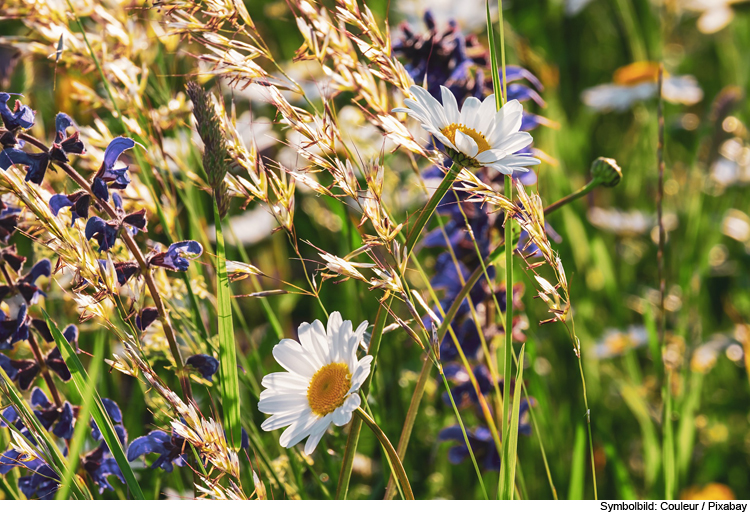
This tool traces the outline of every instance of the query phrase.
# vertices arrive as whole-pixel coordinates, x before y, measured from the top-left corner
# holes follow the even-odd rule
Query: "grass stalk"
[[[229,445],[236,450],[240,450],[241,440],[240,403],[238,374],[231,301],[231,293],[227,274],[225,244],[220,216],[216,196],[214,196],[213,205],[216,234],[216,251],[217,299],[219,342],[220,352],[222,405],[224,421],[224,425],[228,432]]]
[[[414,500],[414,496],[409,482],[400,459],[392,445],[381,429],[374,421],[360,406],[354,411],[372,431],[375,435],[385,451],[406,499],[409,500]]]

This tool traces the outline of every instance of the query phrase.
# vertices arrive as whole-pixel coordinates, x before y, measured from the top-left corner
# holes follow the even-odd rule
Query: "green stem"
[[[407,500],[414,500],[414,496],[409,482],[400,459],[390,442],[383,432],[370,416],[359,406],[355,411],[362,421],[368,425],[375,435],[385,451],[392,466],[397,479],[401,485],[404,495]]]
[[[545,214],[550,213],[579,198],[587,194],[600,185],[599,180],[593,180],[585,185],[585,186],[553,203],[545,208]]]
[[[406,238],[405,245],[408,254],[410,254],[422,231],[442,199],[451,188],[461,168],[458,164],[454,163],[443,179],[441,183],[421,211],[414,225]],[[337,499],[346,499],[351,473],[353,458],[356,452],[359,435],[361,431],[361,423],[354,417],[348,438],[336,493]],[[376,358],[388,312],[381,301],[370,341],[370,353]],[[429,371],[431,364],[427,357],[422,371]],[[413,423],[409,426],[404,445],[408,444],[408,440]],[[406,425],[399,442],[400,447],[407,428],[406,429]],[[423,391],[426,380],[426,376],[421,385]],[[363,396],[367,387],[363,385]],[[369,387],[369,380],[364,383]],[[412,413],[416,417],[416,409]]]
[[[461,169],[460,165],[454,162],[448,172],[443,179],[440,185],[432,195],[428,202],[422,209],[413,227],[406,238],[406,244],[407,254],[409,254],[418,240],[422,231],[437,207],[439,203],[452,186]]]
[[[506,214],[504,229],[505,274],[506,295],[505,318],[505,352],[503,382],[502,448],[501,466],[507,466],[510,455],[509,450],[510,442],[506,442],[510,424],[508,420],[510,408],[510,381],[512,377],[512,359],[514,355],[512,341],[513,301],[513,271],[512,258],[514,245],[506,242],[512,240],[512,218]],[[508,200],[512,202],[512,175],[505,175],[505,189]],[[498,477],[502,480],[503,472],[502,468]],[[522,370],[522,364],[517,367]]]
[[[362,426],[362,419],[356,414],[352,417],[352,422],[348,436],[341,468],[336,494],[336,500],[345,500],[347,496],[350,480],[353,462],[357,447],[358,441]],[[383,305],[386,301],[382,300],[376,316],[368,350],[368,353],[373,356],[373,370],[378,354],[383,331],[387,319],[388,311]],[[362,400],[366,402],[373,374],[372,371],[369,377],[364,381],[361,388]]]
[[[486,490],[482,475],[468,437],[461,417],[459,413],[446,377],[441,366],[438,362],[439,371],[448,395],[460,426],[466,446],[467,446],[474,468],[480,483],[485,500],[490,500]]]
[[[596,470],[593,443],[593,438],[591,429],[590,410],[588,403],[585,379],[580,352],[577,352],[580,374],[581,374],[584,402],[586,409],[586,418],[589,438],[590,456],[592,471],[592,475],[594,491],[594,500],[598,500],[598,494],[596,478]]]

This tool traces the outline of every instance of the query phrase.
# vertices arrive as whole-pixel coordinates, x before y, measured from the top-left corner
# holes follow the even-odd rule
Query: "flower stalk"
[[[381,429],[374,421],[361,407],[357,407],[354,412],[359,416],[364,423],[368,425],[377,438],[387,455],[396,477],[400,485],[406,500],[414,500],[414,496],[409,482],[400,459],[392,445]]]

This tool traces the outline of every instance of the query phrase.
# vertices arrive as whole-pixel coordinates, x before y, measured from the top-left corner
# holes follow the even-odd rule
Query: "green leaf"
[[[101,399],[94,389],[92,396],[87,399],[93,399],[95,404],[91,405],[90,412],[101,433],[103,438],[115,459],[122,473],[128,487],[135,498],[141,500],[145,499],[140,487],[130,466],[121,444]],[[72,375],[72,379],[75,386],[82,398],[83,404],[87,401],[86,397],[87,389],[91,383],[89,377],[74,350],[62,334],[56,324],[52,320],[44,309],[43,314],[57,346],[66,364]]]
[[[586,439],[585,428],[583,424],[579,423],[576,428],[576,433],[573,448],[568,493],[568,500],[582,500],[584,497],[584,476],[586,464],[585,456],[586,450]]]
[[[0,367],[0,388],[21,417],[23,422],[27,427],[37,442],[40,453],[44,456],[44,460],[58,476],[66,473],[67,462],[55,443],[34,413],[27,405],[25,401],[3,369]],[[82,483],[76,480],[73,492],[76,499],[90,499],[91,495],[86,488],[82,487]],[[4,418],[0,417],[12,431],[16,429],[12,424],[7,422]]]
[[[496,100],[496,109],[499,110],[502,104],[502,95],[497,58],[494,30],[492,24],[489,0],[486,0],[486,15],[488,35],[491,66],[491,71],[493,83],[493,89]]]
[[[501,489],[501,498],[505,500],[512,500],[513,498],[516,466],[517,462],[517,448],[521,393],[523,382],[523,365],[525,350],[525,346],[522,346],[518,360],[518,369],[514,388],[513,405],[509,428],[508,437],[503,439],[503,447],[506,452],[505,458],[508,462],[502,467]]]
[[[79,460],[79,456],[84,444],[89,428],[88,424],[92,407],[95,403],[94,396],[101,366],[104,358],[104,346],[106,334],[100,331],[97,335],[93,358],[90,364],[89,379],[82,396],[81,408],[77,417],[76,424],[70,444],[68,457],[69,463],[62,479],[60,487],[56,495],[56,500],[64,500],[68,498],[70,490]]]
[[[229,445],[238,451],[241,446],[241,432],[239,387],[234,332],[232,318],[231,294],[226,266],[225,244],[217,202],[214,196],[213,203],[215,224],[216,228],[216,254],[218,327],[221,373],[221,384],[224,424],[228,435]]]

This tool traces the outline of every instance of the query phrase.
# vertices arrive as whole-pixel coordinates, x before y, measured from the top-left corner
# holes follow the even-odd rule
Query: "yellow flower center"
[[[658,62],[640,61],[622,67],[616,70],[613,75],[613,80],[615,84],[625,86],[633,86],[648,82],[657,82],[659,66]]]
[[[470,137],[474,140],[478,147],[478,154],[491,149],[491,146],[483,134],[462,124],[451,124],[440,131],[444,135],[455,145],[455,139],[456,131],[458,130]]]
[[[348,367],[345,363],[333,363],[324,366],[314,374],[307,391],[307,397],[311,409],[317,416],[324,416],[332,412],[343,404],[345,398],[351,386],[351,374]]]

